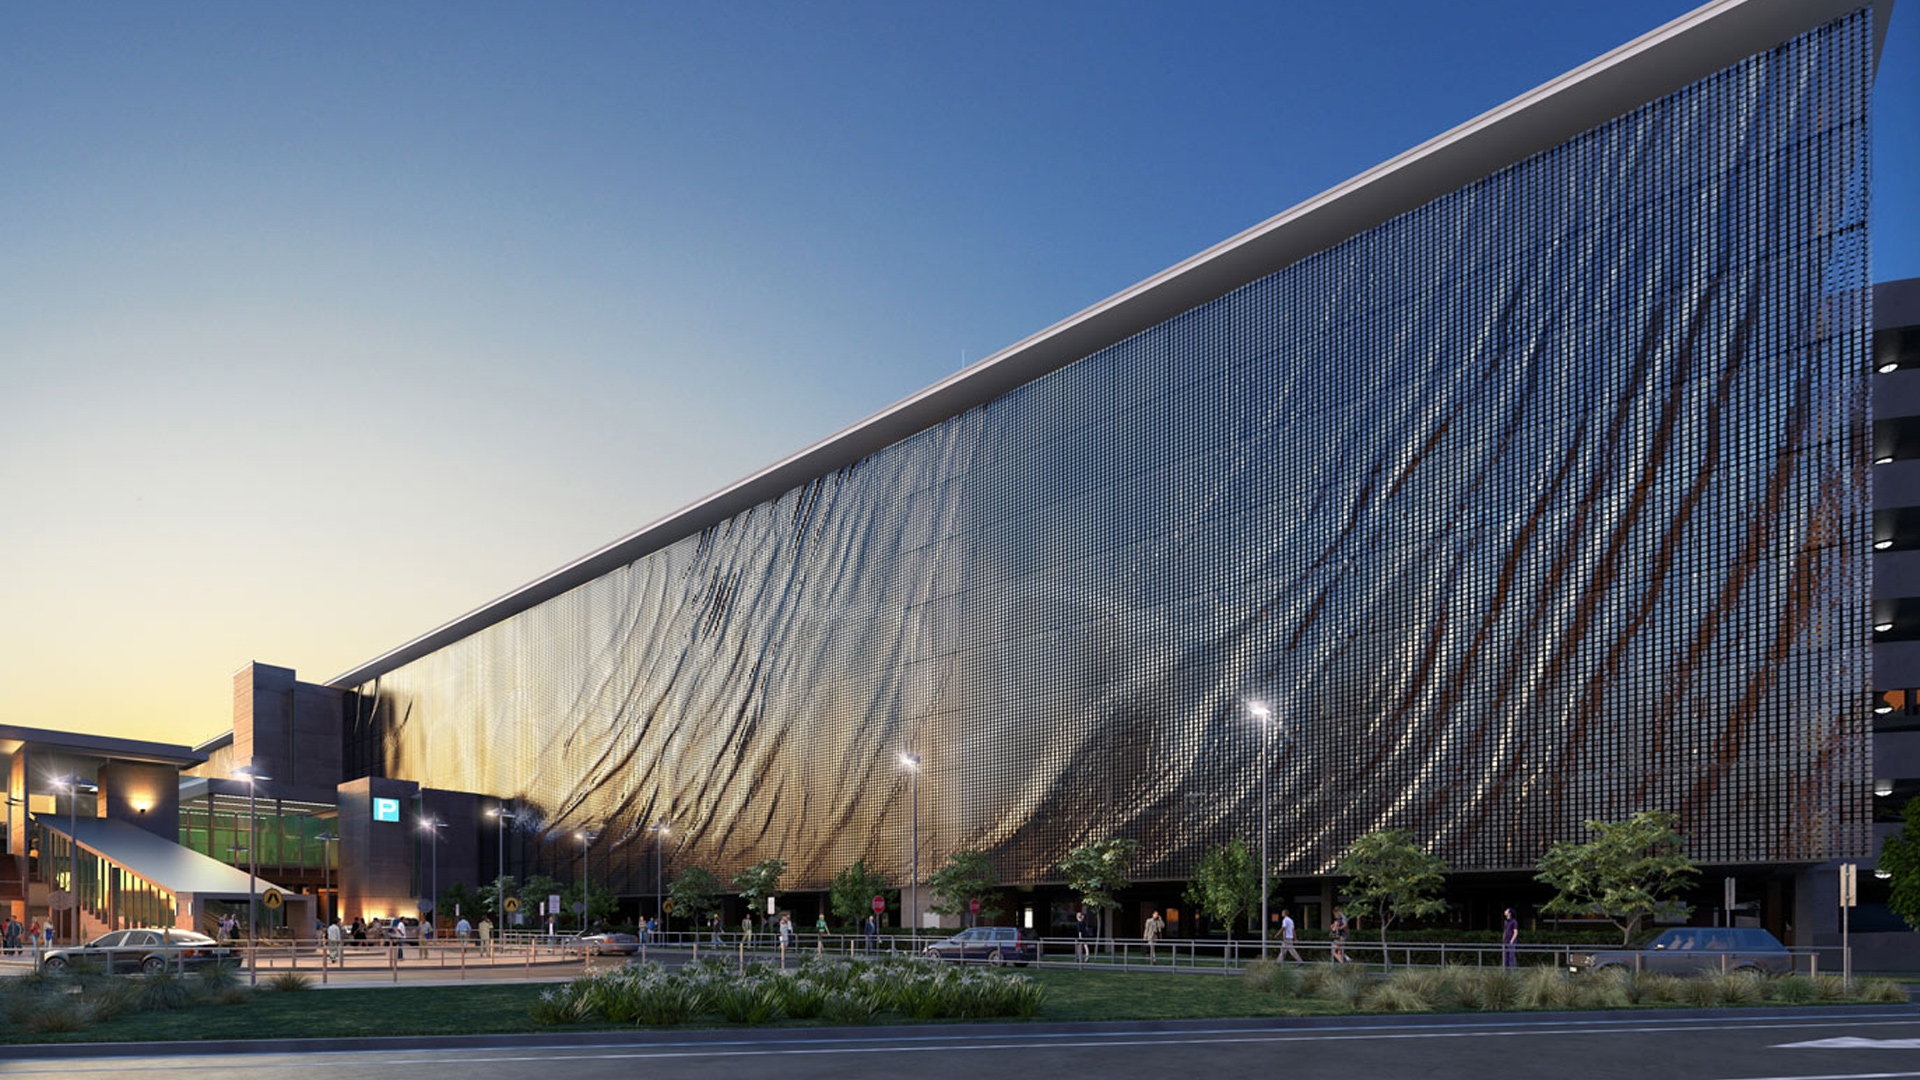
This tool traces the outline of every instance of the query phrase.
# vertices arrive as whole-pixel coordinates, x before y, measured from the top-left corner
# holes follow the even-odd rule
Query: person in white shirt
[[[1280,962],[1284,962],[1289,955],[1297,962],[1303,959],[1295,946],[1295,939],[1296,927],[1289,910],[1283,908],[1281,922],[1281,944],[1278,958]]]

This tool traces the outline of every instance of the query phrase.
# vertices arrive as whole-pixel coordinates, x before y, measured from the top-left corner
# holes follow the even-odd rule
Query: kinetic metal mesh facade
[[[632,892],[651,882],[647,821],[674,822],[672,863],[730,872],[767,856],[789,860],[791,888],[817,888],[858,856],[905,876],[909,788],[897,752],[921,754],[921,866],[965,846],[991,849],[1008,881],[1058,880],[1053,865],[1073,845],[1113,835],[1142,840],[1142,879],[1185,877],[1207,846],[1258,833],[1261,764],[1270,769],[1274,849],[1286,873],[1324,873],[1352,838],[1379,827],[1407,827],[1458,869],[1522,868],[1587,818],[1673,808],[1705,862],[1807,862],[1864,852],[1868,806],[1867,326],[1866,161],[1872,18],[1865,11],[1800,37],[1228,294],[357,688],[373,705],[387,775],[524,800],[532,828],[607,824],[616,879]],[[1268,701],[1285,726],[1266,755],[1247,700]]]

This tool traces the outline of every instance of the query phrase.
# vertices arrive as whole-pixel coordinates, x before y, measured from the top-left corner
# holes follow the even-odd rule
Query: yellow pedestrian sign
[[[276,888],[267,888],[262,896],[262,902],[267,909],[278,910],[283,906],[284,900],[283,894]]]
[[[520,900],[516,897],[507,897],[504,902],[504,910],[508,913],[515,913],[519,911],[520,907]]]

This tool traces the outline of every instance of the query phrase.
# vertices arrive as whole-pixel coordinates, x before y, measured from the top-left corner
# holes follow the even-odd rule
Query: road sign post
[[[1840,903],[1842,919],[1842,950],[1843,984],[1851,987],[1851,957],[1849,927],[1851,908],[1857,904],[1857,863],[1842,863],[1840,867]]]

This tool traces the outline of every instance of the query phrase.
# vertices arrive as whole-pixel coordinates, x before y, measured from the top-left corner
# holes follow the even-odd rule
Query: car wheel
[[[43,966],[45,971],[54,972],[64,972],[68,966],[68,962],[65,957],[57,956],[50,956],[45,959]]]
[[[144,959],[141,965],[141,969],[145,974],[154,975],[163,973],[167,970],[168,962],[163,956],[151,956]]]
[[[933,947],[929,946],[923,950],[923,955],[927,958],[933,960],[939,960],[943,958],[941,953]]]
[[[1006,959],[1002,951],[996,948],[988,955],[987,960],[990,965],[995,966],[1004,966]]]

